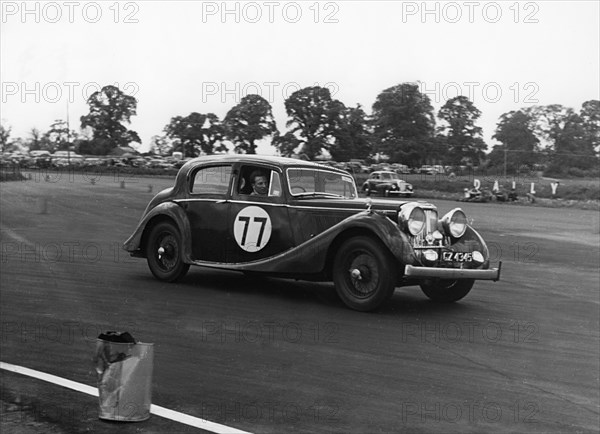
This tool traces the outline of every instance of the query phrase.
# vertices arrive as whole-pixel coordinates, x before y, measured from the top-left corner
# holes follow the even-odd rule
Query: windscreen
[[[322,196],[352,198],[358,197],[354,180],[351,176],[322,169],[302,168],[291,168],[287,170],[288,183],[291,195],[299,197],[306,196]]]

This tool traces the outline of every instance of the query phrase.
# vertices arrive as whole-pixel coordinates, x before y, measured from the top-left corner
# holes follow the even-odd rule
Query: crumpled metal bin
[[[137,342],[128,332],[115,332],[109,331],[98,336],[94,361],[98,375],[99,405],[99,418],[114,421],[126,421],[131,422],[147,420],[150,416],[153,361],[153,344]]]

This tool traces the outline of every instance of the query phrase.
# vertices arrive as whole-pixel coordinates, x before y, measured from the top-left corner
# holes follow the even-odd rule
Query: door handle
[[[226,203],[229,201],[225,199],[226,200],[219,200],[215,202],[217,204],[221,204]]]

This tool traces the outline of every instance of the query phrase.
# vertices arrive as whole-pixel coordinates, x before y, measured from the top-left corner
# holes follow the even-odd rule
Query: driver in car
[[[261,171],[253,171],[250,177],[252,189],[251,195],[260,196],[267,196],[269,188],[269,182],[267,176]]]

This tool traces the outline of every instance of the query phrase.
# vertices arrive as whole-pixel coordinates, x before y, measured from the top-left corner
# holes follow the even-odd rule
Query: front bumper
[[[404,275],[405,277],[418,278],[431,278],[454,279],[465,279],[488,280],[498,281],[500,279],[501,265],[503,263],[499,262],[498,268],[484,269],[485,270],[476,269],[439,268],[408,265],[405,266]]]

